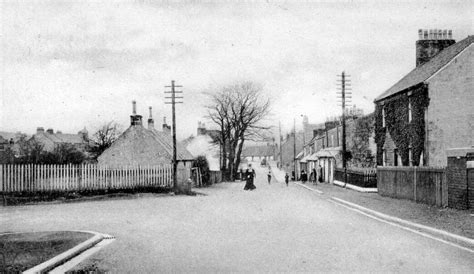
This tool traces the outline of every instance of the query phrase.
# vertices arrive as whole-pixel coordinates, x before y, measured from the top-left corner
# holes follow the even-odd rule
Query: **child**
[[[287,172],[285,175],[285,180],[286,186],[288,186],[289,180],[289,176]]]

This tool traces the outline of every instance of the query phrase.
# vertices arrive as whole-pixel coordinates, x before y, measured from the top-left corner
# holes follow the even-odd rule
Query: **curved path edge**
[[[93,237],[85,241],[62,253],[42,263],[23,272],[27,274],[38,273],[45,273],[73,258],[88,249],[94,246],[100,242],[105,239],[112,238],[112,236],[96,232],[90,231],[73,231],[76,232],[83,232],[90,233],[94,235]]]

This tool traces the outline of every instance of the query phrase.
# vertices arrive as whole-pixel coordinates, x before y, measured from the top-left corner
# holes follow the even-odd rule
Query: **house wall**
[[[290,174],[293,169],[294,149],[294,140],[292,135],[290,135],[282,144],[281,148],[282,152],[282,166],[284,170]],[[296,155],[301,151],[303,147],[302,134],[297,133],[296,144]]]
[[[426,145],[427,159],[428,166],[446,166],[447,162],[446,149],[464,147],[470,147],[474,145],[474,72],[474,46],[471,44],[445,67],[430,78],[427,82],[430,101],[427,112],[427,141]]]

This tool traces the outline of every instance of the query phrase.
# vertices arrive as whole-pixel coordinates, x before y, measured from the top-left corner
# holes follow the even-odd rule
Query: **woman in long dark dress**
[[[250,164],[249,164],[248,168],[245,173],[246,183],[244,189],[245,190],[252,190],[256,188],[254,184],[255,172],[255,171]]]

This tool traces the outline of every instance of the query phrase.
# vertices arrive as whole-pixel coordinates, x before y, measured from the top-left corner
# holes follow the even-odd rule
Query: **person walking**
[[[285,175],[285,182],[287,187],[288,187],[289,179],[289,175],[287,172]]]
[[[322,172],[323,174],[323,170],[321,166],[322,165],[319,165],[318,170],[318,180],[321,184],[323,181],[323,176]]]
[[[255,171],[252,167],[250,163],[245,173],[246,183],[244,189],[245,190],[253,190],[257,187],[254,184],[254,179],[256,175],[255,176]]]
[[[310,175],[310,181],[314,184],[316,184],[317,180],[317,176],[316,169],[313,168]]]
[[[271,182],[272,175],[271,168],[269,168],[267,176],[268,182],[269,185]]]

